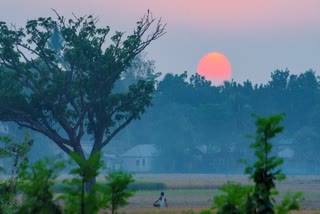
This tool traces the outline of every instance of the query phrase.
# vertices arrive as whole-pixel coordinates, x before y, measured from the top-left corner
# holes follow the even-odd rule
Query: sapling
[[[59,170],[64,169],[64,164],[62,161],[58,161],[47,158],[43,159],[45,160],[39,160],[32,164],[24,164],[19,174],[19,189],[22,194],[22,203],[19,207],[16,213],[27,214],[39,213],[40,214],[57,214],[62,213],[62,211],[58,204],[54,199],[54,193],[52,188],[56,180]]]
[[[274,209],[274,205],[275,201],[272,195],[277,194],[276,188],[275,181],[279,180],[284,180],[285,176],[279,167],[283,163],[283,159],[276,156],[271,156],[272,145],[273,144],[269,141],[284,130],[284,127],[278,124],[284,119],[284,114],[278,114],[280,115],[275,115],[265,118],[260,117],[257,115],[253,115],[256,119],[255,126],[256,124],[256,131],[255,136],[252,136],[256,141],[249,146],[255,150],[255,155],[257,159],[255,163],[251,166],[246,167],[245,171],[255,183],[254,190],[252,198],[254,205],[253,213],[264,214],[271,214],[275,213]]]
[[[275,199],[271,196],[279,194],[277,193],[275,182],[285,179],[285,175],[281,171],[280,166],[283,162],[284,159],[271,155],[272,147],[271,139],[284,130],[284,127],[278,124],[284,119],[284,114],[281,114],[263,118],[253,114],[256,119],[256,132],[254,136],[248,136],[254,139],[254,143],[249,146],[255,150],[256,160],[253,165],[246,166],[245,173],[250,175],[250,179],[254,182],[254,187],[246,186],[241,186],[240,184],[230,183],[223,185],[221,189],[225,194],[221,196],[219,195],[214,197],[214,203],[213,209],[218,209],[217,213],[252,214],[272,214],[277,213],[282,214],[286,214],[291,210],[298,210],[299,206],[298,199],[302,197],[302,194],[298,192],[293,195],[286,195],[281,204],[276,206]]]
[[[91,213],[89,214],[97,213],[101,207],[96,192],[97,185],[96,183],[91,187],[90,191],[86,192],[86,184],[92,179],[96,178],[99,174],[99,170],[102,166],[102,162],[100,160],[100,153],[96,153],[95,155],[91,155],[87,160],[82,158],[76,153],[71,153],[72,159],[73,161],[74,159],[77,163],[76,167],[71,169],[70,173],[73,177],[70,179],[64,179],[63,183],[67,185],[63,187],[64,193],[59,197],[65,205],[65,213],[81,213],[79,214]]]
[[[110,172],[106,177],[107,183],[105,191],[105,197],[107,200],[108,208],[110,208],[112,214],[116,213],[118,209],[119,208],[124,206],[128,204],[127,199],[132,196],[133,196],[134,192],[133,190],[128,189],[129,184],[133,182],[134,182],[134,180],[132,175],[133,174],[120,171],[113,171],[115,172]]]

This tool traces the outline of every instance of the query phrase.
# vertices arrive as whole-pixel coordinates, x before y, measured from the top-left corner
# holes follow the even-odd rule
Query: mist
[[[179,74],[167,74],[158,84],[157,90],[154,96],[153,104],[142,117],[142,119],[132,122],[116,139],[117,143],[113,141],[109,147],[118,147],[120,153],[135,146],[147,144],[154,145],[157,153],[153,155],[153,166],[146,172],[159,173],[206,173],[241,174],[246,165],[240,161],[244,159],[250,162],[254,161],[253,150],[248,147],[255,140],[247,136],[255,134],[255,126],[252,114],[263,116],[282,113],[286,115],[282,125],[285,131],[273,140],[273,153],[284,159],[283,171],[287,174],[319,174],[320,158],[318,154],[320,147],[320,90],[319,79],[312,70],[296,75],[291,74],[289,70],[277,70],[271,73],[270,78],[267,84],[254,85],[249,79],[241,84],[234,81],[226,82],[220,86],[213,86],[206,80],[197,75],[189,76],[187,72]],[[135,159],[145,158],[142,156]]]
[[[285,113],[285,118],[281,125],[284,126],[284,131],[272,141],[274,154],[284,159],[282,169],[284,173],[298,175],[319,174],[320,158],[318,154],[320,147],[320,82],[314,71],[310,70],[298,75],[291,74],[289,70],[277,70],[271,73],[270,79],[267,84],[254,85],[249,79],[241,84],[234,81],[226,82],[220,86],[214,86],[208,81],[198,75],[188,75],[188,71],[180,74],[168,74],[158,82],[152,105],[142,116],[140,120],[135,120],[117,135],[112,142],[103,149],[105,169],[119,169],[136,173],[205,173],[228,174],[243,174],[246,165],[240,160],[246,160],[249,164],[255,161],[253,151],[249,145],[255,140],[248,136],[255,134],[255,126],[252,114],[266,116],[274,114]],[[29,155],[29,160],[34,161],[47,157],[59,155],[67,160],[68,156],[46,137],[40,134],[29,130],[31,136],[35,142]],[[13,123],[2,123],[2,132],[8,132],[17,139],[23,138],[23,130]],[[86,155],[89,155],[93,143],[89,136],[85,135],[82,142]],[[123,78],[115,90],[123,89],[130,80]],[[133,76],[128,75],[132,83]]]

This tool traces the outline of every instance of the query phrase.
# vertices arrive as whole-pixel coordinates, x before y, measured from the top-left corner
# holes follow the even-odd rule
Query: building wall
[[[122,160],[122,168],[127,171],[134,172],[148,172],[152,170],[152,166],[153,158],[151,157],[123,157]]]

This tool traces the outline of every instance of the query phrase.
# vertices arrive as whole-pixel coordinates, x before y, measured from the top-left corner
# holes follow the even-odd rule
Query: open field
[[[202,210],[210,208],[214,196],[219,193],[219,187],[228,181],[233,181],[245,184],[249,183],[246,175],[228,175],[206,174],[136,174],[134,177],[136,181],[149,182],[161,182],[166,185],[166,189],[161,190],[143,191],[137,191],[133,197],[129,201],[129,205],[121,209],[119,213],[133,214],[162,213],[177,213],[194,214],[198,213]],[[295,192],[299,191],[303,192],[304,198],[300,201],[301,211],[291,213],[303,213],[307,214],[316,213],[320,213],[320,176],[292,176],[288,175],[287,179],[277,184],[277,188],[280,192],[280,196],[276,199],[281,201],[281,197],[287,192]],[[152,207],[152,203],[158,198],[161,191],[164,191],[170,208],[160,210]]]

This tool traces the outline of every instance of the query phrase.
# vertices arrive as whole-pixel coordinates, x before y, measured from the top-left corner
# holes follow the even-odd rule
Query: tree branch
[[[135,118],[132,116],[128,119],[122,124],[117,128],[103,141],[101,145],[101,149],[109,143],[113,137],[117,134],[124,128],[128,125],[130,124],[130,122]]]

